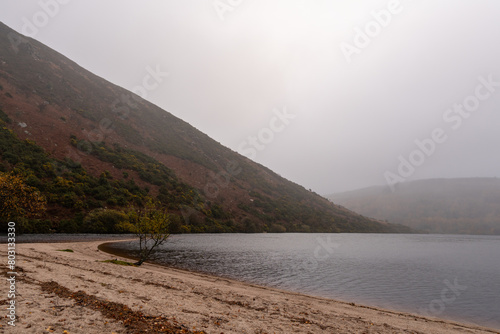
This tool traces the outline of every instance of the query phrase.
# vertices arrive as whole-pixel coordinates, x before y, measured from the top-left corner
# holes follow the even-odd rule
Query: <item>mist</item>
[[[498,153],[500,114],[500,47],[497,41],[500,36],[499,3],[493,0],[465,1],[461,0],[419,1],[307,1],[303,0],[249,1],[153,1],[141,2],[128,0],[86,1],[51,0],[31,1],[4,0],[0,5],[0,20],[22,34],[26,34],[53,48],[92,72],[116,84],[133,91],[204,132],[224,145],[270,168],[284,177],[322,194],[419,179],[463,177],[499,177],[500,157]]]

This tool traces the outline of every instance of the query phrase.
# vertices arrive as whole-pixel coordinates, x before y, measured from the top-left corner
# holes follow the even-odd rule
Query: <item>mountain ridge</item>
[[[137,186],[151,196],[172,200],[176,204],[169,209],[183,217],[179,224],[188,232],[226,231],[267,232],[271,231],[308,232],[409,232],[407,228],[367,218],[340,207],[227,148],[172,114],[84,69],[59,53],[32,39],[21,36],[0,22],[0,109],[13,122],[3,127],[14,131],[20,143],[5,133],[5,142],[15,143],[20,151],[32,152],[24,142],[32,141],[43,148],[48,156],[43,158],[48,169],[60,171],[54,174],[30,165],[29,155],[26,161],[6,160],[4,154],[9,149],[4,147],[2,154],[3,170],[10,171],[17,169],[29,176],[32,184],[42,184],[49,195],[49,206],[54,214],[61,206],[61,196],[52,194],[55,188],[69,196],[67,219],[76,212],[84,216],[93,208],[107,206],[119,208],[143,197],[142,190],[133,195],[127,194],[123,188],[128,181],[130,190]],[[58,177],[67,180],[65,188],[58,189],[54,180]],[[83,207],[75,210],[70,204],[83,202]],[[102,193],[95,194],[93,187],[100,187]],[[86,207],[88,199],[94,201],[92,207]]]
[[[397,184],[393,193],[388,186],[376,186],[326,196],[331,200],[356,212],[390,222],[397,221],[412,228],[430,233],[467,234],[485,234],[500,235],[500,178],[483,178],[432,179],[415,181]]]

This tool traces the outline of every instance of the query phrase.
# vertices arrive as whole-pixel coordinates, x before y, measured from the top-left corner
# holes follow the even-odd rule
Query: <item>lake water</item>
[[[158,263],[212,274],[313,295],[402,311],[472,323],[500,329],[500,236],[415,235],[359,234],[205,234],[201,235],[175,235],[162,247]],[[116,249],[131,251],[135,244],[127,242],[110,246]]]

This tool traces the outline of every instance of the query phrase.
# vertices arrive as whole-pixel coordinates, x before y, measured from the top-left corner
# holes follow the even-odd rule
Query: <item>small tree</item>
[[[143,209],[139,210],[135,209],[129,212],[129,222],[123,225],[125,229],[135,234],[139,239],[139,261],[134,264],[139,266],[144,262],[152,258],[155,249],[165,243],[170,235],[169,227],[170,225],[170,217],[166,210],[160,208],[152,199],[148,199]]]
[[[45,210],[46,203],[45,199],[36,188],[26,185],[22,179],[18,176],[6,174],[0,172],[0,217],[7,219],[18,217],[35,217],[40,214]]]

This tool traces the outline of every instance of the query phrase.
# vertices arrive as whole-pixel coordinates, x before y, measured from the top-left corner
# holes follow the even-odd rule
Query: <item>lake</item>
[[[500,236],[425,235],[368,234],[202,234],[198,235],[173,235],[160,251],[157,263],[192,270],[297,292],[367,305],[472,323],[500,329]],[[114,251],[131,252],[136,245],[132,241],[111,245]]]

